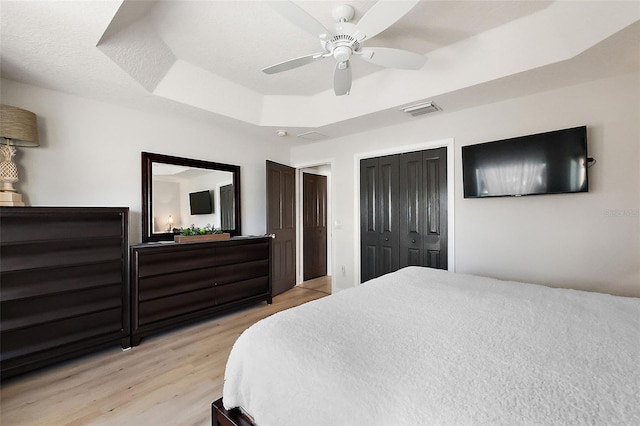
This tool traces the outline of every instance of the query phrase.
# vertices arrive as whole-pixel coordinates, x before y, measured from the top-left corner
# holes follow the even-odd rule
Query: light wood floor
[[[244,330],[257,321],[279,311],[326,296],[330,292],[331,284],[330,277],[322,277],[302,284],[274,298],[272,305],[260,304],[206,321],[142,340],[140,345],[127,351],[114,348],[5,381],[0,387],[0,425],[15,425],[211,425],[210,410],[211,403],[222,395],[224,368],[233,343]]]

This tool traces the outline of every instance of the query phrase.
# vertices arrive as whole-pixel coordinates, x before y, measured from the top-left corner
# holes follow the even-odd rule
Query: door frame
[[[312,170],[308,170],[318,167],[326,167],[329,169],[328,174],[324,174],[327,178],[327,276],[333,275],[333,266],[336,262],[333,258],[335,251],[333,247],[333,217],[332,206],[333,202],[332,197],[332,175],[334,168],[335,158],[328,159],[301,163],[292,165],[296,170],[296,198],[297,238],[296,242],[297,246],[297,274],[296,276],[297,284],[303,282],[304,273],[303,269],[304,265],[303,240],[302,229],[303,212],[302,208],[303,200],[303,195],[302,174],[307,173],[322,174]],[[333,281],[332,283],[332,293],[333,291]]]
[[[454,161],[457,153],[454,150],[454,138],[449,138],[431,141],[428,141],[410,145],[398,146],[372,151],[363,152],[354,154],[354,224],[358,224],[354,228],[354,262],[353,266],[354,274],[354,279],[357,286],[361,283],[361,262],[360,243],[361,239],[360,230],[360,160],[388,155],[405,153],[445,147],[447,154],[447,190],[448,220],[448,271],[455,271],[455,223],[454,219],[455,191],[454,185],[455,181]],[[457,151],[461,151],[460,147]]]

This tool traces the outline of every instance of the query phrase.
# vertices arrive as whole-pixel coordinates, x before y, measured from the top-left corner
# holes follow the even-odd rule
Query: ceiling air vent
[[[299,134],[298,137],[301,138],[312,141],[316,141],[320,140],[325,139],[329,136],[313,131],[310,131],[310,132]]]
[[[426,102],[422,103],[413,105],[402,108],[402,111],[415,117],[418,116],[442,110],[440,107],[433,102]]]

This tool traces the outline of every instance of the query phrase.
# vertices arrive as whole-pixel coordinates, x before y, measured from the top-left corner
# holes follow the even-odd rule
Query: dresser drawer
[[[0,337],[2,344],[2,361],[25,355],[66,345],[102,335],[113,334],[116,341],[122,330],[122,310],[117,308],[71,318],[65,320],[46,323],[31,327],[17,329],[1,333]]]
[[[106,213],[89,210],[73,211],[66,209],[50,209],[45,212],[39,209],[23,209],[19,211],[7,211],[2,214],[2,226],[0,230],[0,240],[5,243],[54,240],[71,240],[80,238],[93,239],[108,237],[122,238],[124,233],[123,220],[124,211],[115,214],[111,212]]]
[[[138,275],[140,278],[149,276],[176,273],[189,270],[206,268],[214,266],[214,261],[215,251],[213,247],[209,248],[198,248],[196,244],[189,244],[187,248],[172,250],[165,250],[157,252],[144,252],[138,253]]]
[[[265,276],[233,283],[216,287],[216,302],[221,305],[227,303],[255,296],[262,295],[269,292],[269,276]]]
[[[1,316],[0,327],[1,332],[35,326],[41,324],[89,314],[89,313],[115,309],[119,309],[122,305],[122,285],[117,285],[52,295],[45,297],[36,297],[3,302],[1,305],[0,318]]]
[[[122,238],[105,238],[103,239],[78,239],[62,241],[58,240],[53,240],[36,242],[7,244],[2,246],[2,254],[0,265],[3,272],[9,272],[18,270],[52,268],[67,266],[73,266],[117,260],[123,260],[123,251]]]
[[[201,289],[210,288],[214,286],[214,268],[207,268],[205,269],[199,269],[170,274],[146,277],[139,280],[137,297],[140,302],[156,298],[169,296]]]
[[[187,314],[214,306],[215,302],[215,287],[209,288],[152,300],[139,303],[138,312],[138,325],[143,326],[157,321],[170,319],[185,314]]]
[[[10,272],[2,272],[0,278],[2,282],[2,290],[0,294],[0,301],[8,301],[23,298],[75,291],[114,284],[121,286],[124,278],[123,269],[123,259],[119,259],[103,263],[59,268],[52,268],[46,271],[46,279],[43,279],[43,270],[21,270]]]
[[[258,277],[269,275],[269,260],[267,259],[218,267],[216,269],[216,282],[220,285],[236,282]]]
[[[264,242],[262,243],[245,245],[231,246],[217,249],[215,254],[216,256],[215,264],[218,266],[232,264],[236,264],[258,260],[269,259],[269,242]]]

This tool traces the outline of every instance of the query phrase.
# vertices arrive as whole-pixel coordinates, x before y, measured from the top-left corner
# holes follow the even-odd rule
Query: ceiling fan
[[[334,58],[336,62],[334,74],[334,91],[337,96],[349,94],[352,83],[352,76],[350,58],[355,55],[367,61],[384,67],[417,70],[424,65],[426,58],[422,55],[404,50],[379,47],[364,48],[363,43],[388,28],[412,9],[420,0],[401,1],[393,0],[378,0],[356,24],[350,22],[354,15],[354,8],[346,4],[334,8],[332,15],[337,22],[330,31],[304,10],[290,1],[274,1],[269,3],[278,13],[305,31],[319,38],[323,51],[291,59],[262,69],[265,74],[273,74],[292,69],[330,57]]]

